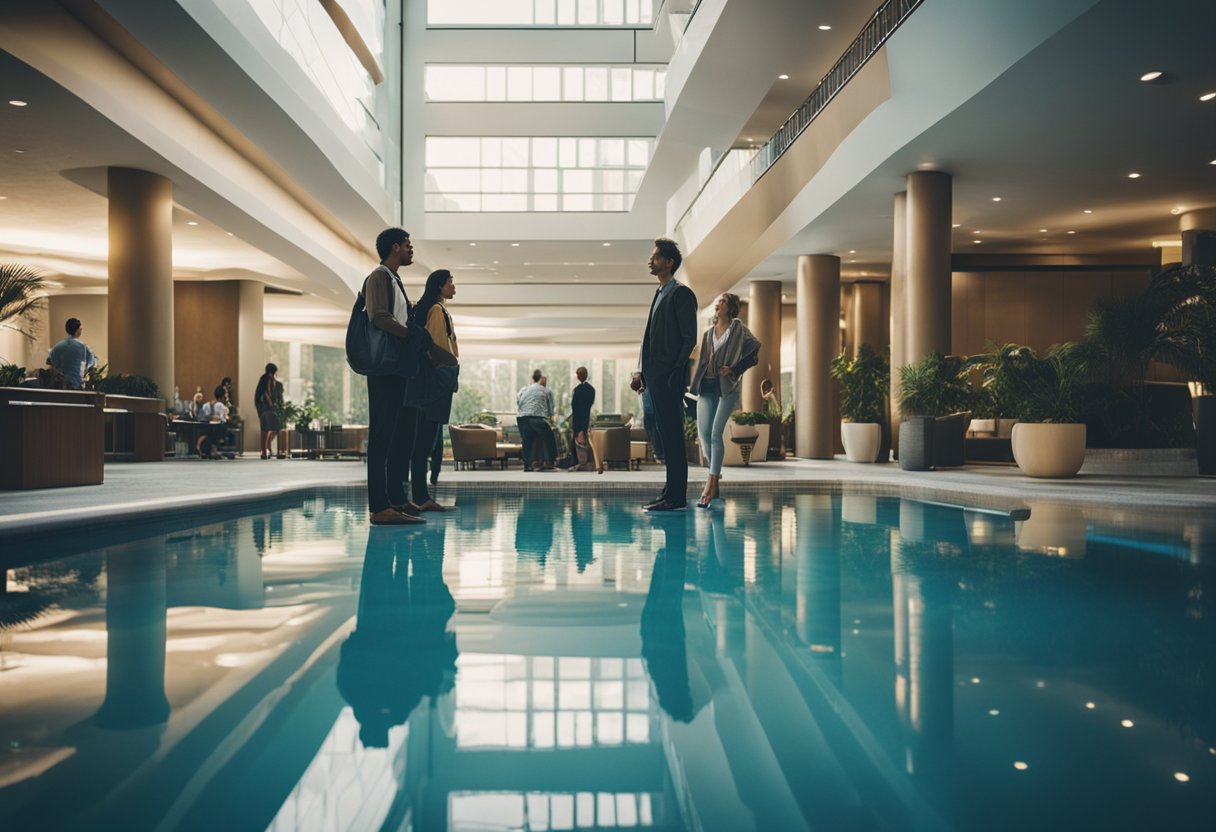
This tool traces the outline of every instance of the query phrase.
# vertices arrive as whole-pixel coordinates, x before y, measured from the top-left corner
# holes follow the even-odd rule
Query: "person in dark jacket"
[[[641,347],[641,369],[644,386],[649,391],[665,453],[666,482],[660,497],[643,507],[647,511],[671,511],[686,509],[688,471],[687,456],[678,450],[684,447],[684,412],[683,401],[689,357],[697,339],[697,299],[692,290],[673,278],[683,260],[678,245],[670,239],[658,238],[648,262],[649,270],[660,282],[651,305]]]
[[[574,436],[581,432],[588,432],[590,425],[591,409],[595,401],[596,391],[592,385],[587,382],[588,372],[586,367],[581,366],[576,369],[576,377],[579,382],[573,390],[571,398],[571,428]]]

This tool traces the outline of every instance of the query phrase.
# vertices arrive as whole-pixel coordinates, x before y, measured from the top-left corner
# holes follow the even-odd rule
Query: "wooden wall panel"
[[[238,338],[239,302],[239,283],[235,281],[210,282],[178,281],[174,286],[175,350],[175,381],[183,399],[189,399],[199,387],[209,400],[213,390],[226,375],[232,377],[234,387],[239,384]]]
[[[1025,273],[1023,282],[1024,292],[1023,318],[1024,328],[1023,343],[1039,352],[1062,341],[1062,315],[1061,306],[1063,293],[1062,280],[1058,274],[1038,272]]]
[[[1016,342],[1025,343],[1025,311],[1024,274],[1020,272],[1011,272],[985,275],[984,332],[984,340],[992,340],[998,343]]]

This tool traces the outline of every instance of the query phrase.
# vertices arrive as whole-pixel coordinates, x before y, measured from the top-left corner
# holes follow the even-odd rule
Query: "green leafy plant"
[[[1192,265],[1169,269],[1156,276],[1148,291],[1162,294],[1166,306],[1159,325],[1161,340],[1157,357],[1175,367],[1191,381],[1199,382],[1210,396],[1216,393],[1216,267]]]
[[[61,371],[56,368],[49,366],[37,369],[36,374],[40,387],[48,389],[65,389],[67,385],[67,380]]]
[[[938,417],[965,410],[973,398],[967,375],[969,371],[960,359],[953,357],[948,358],[934,351],[918,361],[900,368],[901,389],[899,399],[900,412],[903,417],[921,416]]]
[[[769,416],[766,412],[760,411],[746,411],[740,410],[733,413],[731,418],[737,425],[744,426],[749,426],[760,425],[769,423]]]
[[[0,366],[0,387],[13,387],[20,386],[25,378],[26,368],[13,364],[4,364]]]
[[[491,426],[498,426],[498,418],[492,411],[484,410],[473,415],[468,422],[471,424],[481,424]]]
[[[832,377],[840,383],[840,410],[843,420],[860,423],[881,423],[885,421],[886,399],[889,386],[889,366],[886,356],[875,350],[866,342],[859,348],[855,357],[849,359],[844,352],[832,360],[830,370]]]
[[[684,438],[686,442],[698,442],[698,428],[696,420],[686,416],[684,422]]]
[[[85,381],[85,387],[105,394],[149,398],[160,398],[161,394],[155,382],[144,376],[115,373],[109,373],[107,364],[99,368],[92,368],[87,375]]]
[[[1075,423],[1083,420],[1089,386],[1089,370],[1086,351],[1082,345],[1072,342],[1052,346],[1042,357],[1027,348],[1009,376],[1011,396],[1017,404],[1015,413],[1019,420],[1029,422]]]
[[[1011,343],[999,345],[990,340],[987,344],[989,352],[968,356],[963,363],[966,369],[979,371],[978,386],[972,389],[971,411],[979,418],[1014,418],[1018,407],[1013,386],[1016,374],[1022,371],[1028,360],[1033,357],[1033,351],[1024,346]]]
[[[43,306],[42,294],[45,286],[43,277],[37,271],[21,265],[13,264],[0,264],[0,326],[20,333],[28,340],[33,340],[37,325],[34,313]]]

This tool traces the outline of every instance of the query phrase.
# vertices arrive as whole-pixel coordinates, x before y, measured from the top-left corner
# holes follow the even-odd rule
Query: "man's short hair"
[[[682,262],[682,256],[678,244],[670,238],[660,237],[655,240],[654,244],[658,251],[659,255],[672,261],[673,265],[671,271],[673,275],[679,268]]]
[[[575,373],[577,378],[581,380],[585,380],[588,374],[587,367],[581,366],[576,369]]]
[[[223,385],[221,385],[216,387],[214,391],[214,396],[217,400],[221,400],[225,397],[226,391]]]
[[[532,374],[532,381],[538,384],[542,376],[542,373],[540,369],[535,369]]]
[[[379,234],[376,240],[376,248],[378,256],[382,262],[388,257],[392,250],[393,245],[402,245],[409,237],[409,233],[400,228],[394,227],[386,229]]]
[[[65,322],[65,329],[68,335],[75,335],[75,333],[81,329],[82,323],[78,318],[72,317]]]

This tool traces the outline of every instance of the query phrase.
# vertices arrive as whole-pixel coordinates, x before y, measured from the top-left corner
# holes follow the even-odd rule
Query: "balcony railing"
[[[711,173],[676,224],[678,229],[696,212],[702,199],[725,190],[724,184],[713,182],[718,177],[740,177],[744,192],[758,181],[774,164],[908,17],[924,0],[886,0],[869,20],[858,35],[808,97],[765,144],[756,150],[749,163],[740,168],[733,164],[723,166],[723,162],[733,157],[732,153],[722,154]]]

